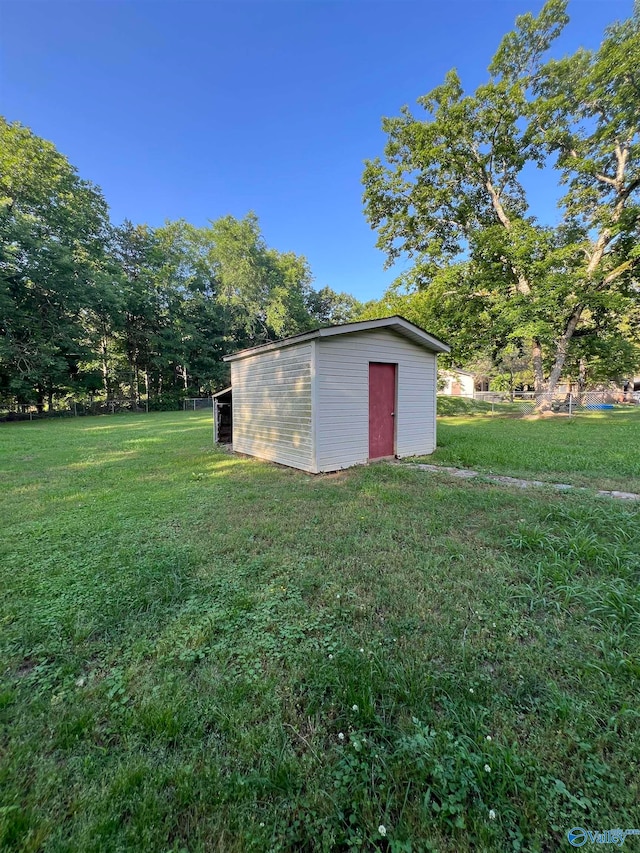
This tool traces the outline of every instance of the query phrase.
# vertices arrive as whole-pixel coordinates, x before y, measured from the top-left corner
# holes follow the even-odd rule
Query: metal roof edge
[[[425,330],[409,321],[400,315],[393,315],[389,317],[367,320],[325,327],[280,340],[259,345],[224,356],[223,361],[228,362],[248,357],[263,352],[267,352],[305,342],[314,339],[374,330],[381,328],[388,328],[436,353],[449,353],[451,348],[448,344],[431,335]]]
[[[251,356],[260,352],[267,352],[272,350],[294,345],[319,337],[320,329],[309,332],[303,333],[276,341],[268,342],[238,351],[223,357],[223,362],[229,362]]]

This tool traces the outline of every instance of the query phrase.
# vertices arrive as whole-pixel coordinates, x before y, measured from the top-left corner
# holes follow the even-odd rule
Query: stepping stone
[[[562,491],[577,491],[584,492],[589,490],[583,487],[575,487],[570,484],[552,483],[535,480],[528,480],[501,475],[484,475],[474,470],[420,463],[408,463],[396,462],[399,466],[437,473],[444,473],[459,479],[469,479],[480,477],[485,481],[524,489],[531,487],[547,487]],[[611,490],[596,490],[597,495],[623,500],[640,501],[640,494]]]

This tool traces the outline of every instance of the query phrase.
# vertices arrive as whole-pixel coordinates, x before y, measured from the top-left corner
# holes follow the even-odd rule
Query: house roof
[[[471,377],[475,377],[474,373],[461,369],[453,367],[449,368],[446,368],[441,371],[445,374],[452,374],[450,375],[456,374]]]
[[[224,357],[224,361],[234,361],[260,353],[274,350],[294,345],[311,340],[345,334],[373,331],[379,329],[388,329],[435,353],[447,353],[451,351],[449,345],[441,341],[416,325],[398,315],[385,318],[357,322],[320,328],[277,341],[242,350]]]

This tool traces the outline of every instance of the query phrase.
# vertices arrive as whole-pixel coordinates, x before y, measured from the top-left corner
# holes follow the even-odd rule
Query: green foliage
[[[308,310],[319,326],[343,324],[359,319],[362,308],[361,304],[351,295],[343,292],[337,293],[327,286],[320,290],[311,292],[308,301]]]
[[[87,353],[82,315],[102,298],[107,273],[104,258],[107,229],[107,208],[100,192],[89,183],[80,179],[71,165],[51,144],[33,135],[27,128],[0,119],[0,390],[24,400],[32,396],[42,405],[45,395],[51,396],[56,388],[72,385],[77,375],[80,361]]]
[[[492,349],[497,357],[509,346],[530,354],[537,387],[554,389],[577,340],[613,344],[615,352],[627,344],[626,368],[632,370],[640,364],[637,321],[629,329],[626,318],[638,310],[637,264],[640,221],[640,96],[635,74],[640,61],[640,17],[610,26],[598,51],[582,50],[560,61],[545,56],[567,21],[565,0],[548,0],[537,18],[527,14],[516,19],[516,29],[504,38],[490,66],[489,81],[467,95],[456,72],[450,71],[442,85],[418,100],[426,115],[416,119],[405,106],[399,117],[382,120],[388,139],[383,160],[368,161],[363,175],[365,212],[390,263],[407,255],[414,263],[395,285],[411,294],[404,301],[429,328],[437,324],[454,346],[454,358],[465,360],[470,351]],[[562,219],[557,227],[538,222],[528,207],[526,181],[530,167],[555,168],[559,187],[567,188],[561,200]],[[607,369],[617,374],[615,355]],[[382,314],[387,305],[369,308]]]
[[[128,397],[135,407],[145,395],[152,408],[165,408],[170,400],[210,393],[228,384],[228,370],[221,358],[231,351],[331,323],[349,320],[359,308],[357,300],[326,287],[314,291],[310,268],[305,257],[267,247],[256,216],[252,212],[242,219],[226,216],[199,229],[180,219],[156,229],[126,221],[119,227],[109,226],[106,205],[99,191],[81,178],[52,144],[37,137],[26,128],[0,120],[0,398],[3,402],[53,407],[54,398],[97,394],[106,399]]]

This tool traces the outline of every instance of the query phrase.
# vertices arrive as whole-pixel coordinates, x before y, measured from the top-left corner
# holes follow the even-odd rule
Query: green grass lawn
[[[510,419],[481,414],[445,416],[438,419],[438,450],[427,459],[433,463],[471,468],[487,473],[497,473],[556,482],[563,482],[600,489],[614,489],[640,493],[640,407],[603,413],[599,412],[578,415],[574,417],[558,416],[535,419]]]
[[[389,463],[318,477],[213,450],[209,415],[179,413],[4,425],[0,428],[2,535],[0,545],[0,849],[28,851],[288,851],[309,850],[452,851],[567,850],[566,831],[576,825],[595,830],[640,827],[640,657],[640,507],[582,493],[523,492],[477,482],[461,483]],[[520,455],[533,463],[548,449],[567,439],[548,472],[566,480],[570,438],[594,427],[594,446],[605,449],[613,432],[628,443],[613,455],[619,480],[639,476],[630,445],[638,421],[601,420],[576,425],[532,421],[537,444],[520,442]],[[478,464],[502,436],[515,449],[514,421],[444,423],[439,461]],[[477,429],[485,438],[472,440],[453,441]],[[585,476],[600,477],[599,459]],[[501,463],[511,471],[514,449]]]

